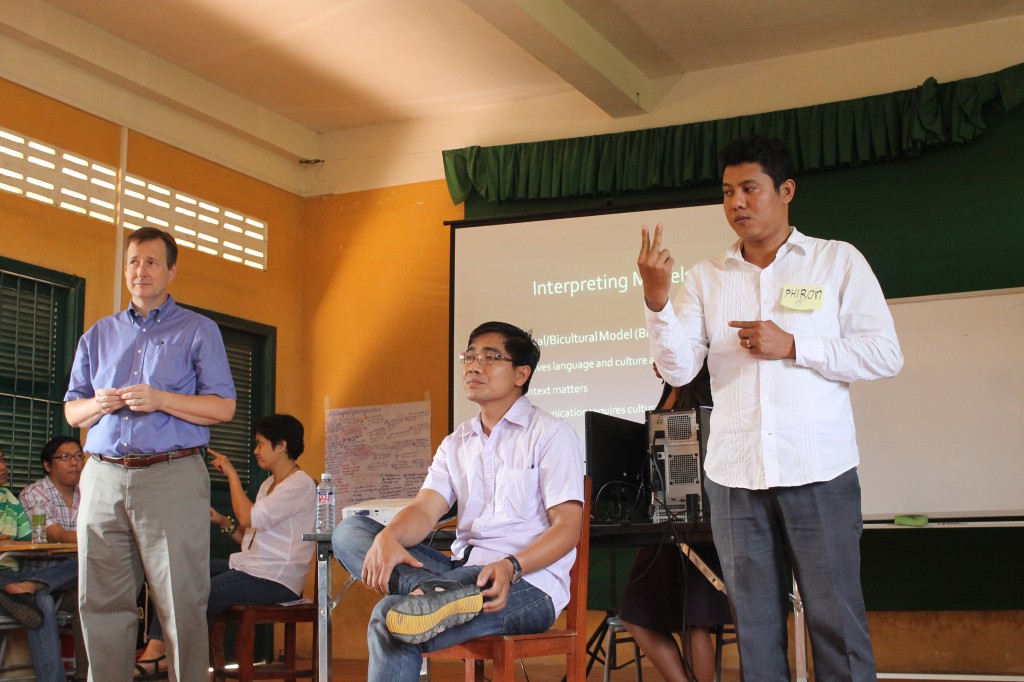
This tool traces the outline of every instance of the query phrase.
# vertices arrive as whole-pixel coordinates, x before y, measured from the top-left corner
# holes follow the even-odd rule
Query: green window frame
[[[237,394],[235,415],[231,421],[213,425],[210,429],[210,447],[230,458],[250,498],[254,498],[267,474],[259,469],[252,454],[255,444],[254,424],[259,418],[274,411],[276,375],[276,327],[185,304],[182,305],[213,320],[220,328]],[[214,486],[227,490],[226,477],[211,469],[211,480]]]
[[[269,474],[259,469],[252,454],[255,446],[254,424],[261,417],[275,411],[276,361],[276,328],[271,326],[182,303],[182,305],[213,320],[220,327],[237,394],[235,414],[231,421],[210,426],[210,447],[230,459],[238,474],[250,500],[254,500],[260,486]],[[224,475],[211,468],[211,505],[221,513],[227,515],[232,514],[228,484]],[[238,550],[238,545],[228,537],[211,528],[211,556],[224,557]]]
[[[83,330],[85,279],[0,256],[0,446],[5,452],[10,473],[8,486],[19,489],[44,475],[37,455],[45,443],[55,435],[78,435],[64,420],[63,398],[67,388],[76,347]]]
[[[258,467],[252,453],[255,446],[254,423],[260,418],[275,411],[276,361],[276,328],[251,321],[183,304],[191,309],[212,319],[220,327],[237,394],[235,415],[231,421],[211,426],[210,447],[228,457],[237,471],[250,500],[254,500],[260,486],[269,474]],[[225,477],[211,467],[211,506],[226,515],[232,515],[229,488]],[[258,626],[254,643],[256,662],[268,662],[273,660],[274,646],[273,627]],[[240,550],[237,543],[211,526],[211,557],[224,558]],[[230,644],[226,655],[230,661],[235,659],[234,646]],[[232,625],[226,636],[226,641],[233,643],[235,637]]]

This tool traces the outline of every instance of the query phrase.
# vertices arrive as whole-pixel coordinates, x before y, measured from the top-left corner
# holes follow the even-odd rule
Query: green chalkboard
[[[892,298],[1019,287],[1024,285],[1024,271],[1019,262],[1024,250],[1024,213],[1015,200],[1024,196],[1024,107],[1005,115],[992,115],[990,129],[970,144],[936,149],[916,159],[808,175],[797,180],[797,192],[790,220],[808,235],[849,241],[862,251],[875,271],[888,298]]]
[[[862,580],[867,608],[872,610],[1024,610],[1024,582],[1021,578],[1021,568],[1024,564],[1024,527],[1016,528],[915,528],[866,530],[862,537]]]

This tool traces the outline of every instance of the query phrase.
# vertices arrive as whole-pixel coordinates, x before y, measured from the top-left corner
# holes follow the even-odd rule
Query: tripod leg
[[[607,618],[615,614],[607,610],[606,615],[587,642],[586,652],[589,656],[586,671],[588,676],[595,662],[599,661],[604,663],[608,654],[604,650],[604,639],[608,629]]]

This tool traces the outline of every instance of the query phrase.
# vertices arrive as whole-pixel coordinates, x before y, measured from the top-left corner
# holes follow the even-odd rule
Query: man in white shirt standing
[[[860,582],[859,540],[862,528],[857,449],[848,383],[894,376],[904,362],[891,316],[875,276],[863,256],[850,244],[807,237],[789,225],[788,207],[795,194],[791,157],[783,141],[754,135],[729,143],[719,154],[726,217],[739,239],[723,256],[698,263],[684,278],[675,314],[668,302],[674,258],[662,245],[662,226],[657,225],[652,239],[644,225],[639,258],[653,358],[666,381],[678,387],[692,380],[707,355],[715,401],[705,471],[713,531],[738,629],[741,668],[746,679],[791,680],[787,652],[787,587],[792,570],[800,587],[811,635],[815,679],[872,681],[876,676]]]
[[[583,520],[583,453],[577,434],[563,421],[533,406],[525,396],[541,351],[527,332],[507,323],[487,322],[472,331],[466,351],[459,354],[466,396],[481,407],[478,416],[462,424],[439,445],[423,486],[410,506],[401,511],[386,527],[365,516],[350,516],[337,527],[333,536],[334,556],[369,588],[387,596],[374,607],[368,628],[369,682],[417,682],[423,652],[441,649],[485,635],[542,632],[548,629],[569,600],[569,577]],[[460,512],[451,557],[422,545],[438,520],[457,501]]]

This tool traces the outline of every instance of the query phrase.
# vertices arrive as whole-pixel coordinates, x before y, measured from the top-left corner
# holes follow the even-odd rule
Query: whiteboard
[[[895,378],[851,384],[851,393],[861,460],[862,509],[867,520],[882,520],[898,514],[921,514],[938,517],[1024,516],[1024,288],[942,296],[889,300],[906,363]]]

